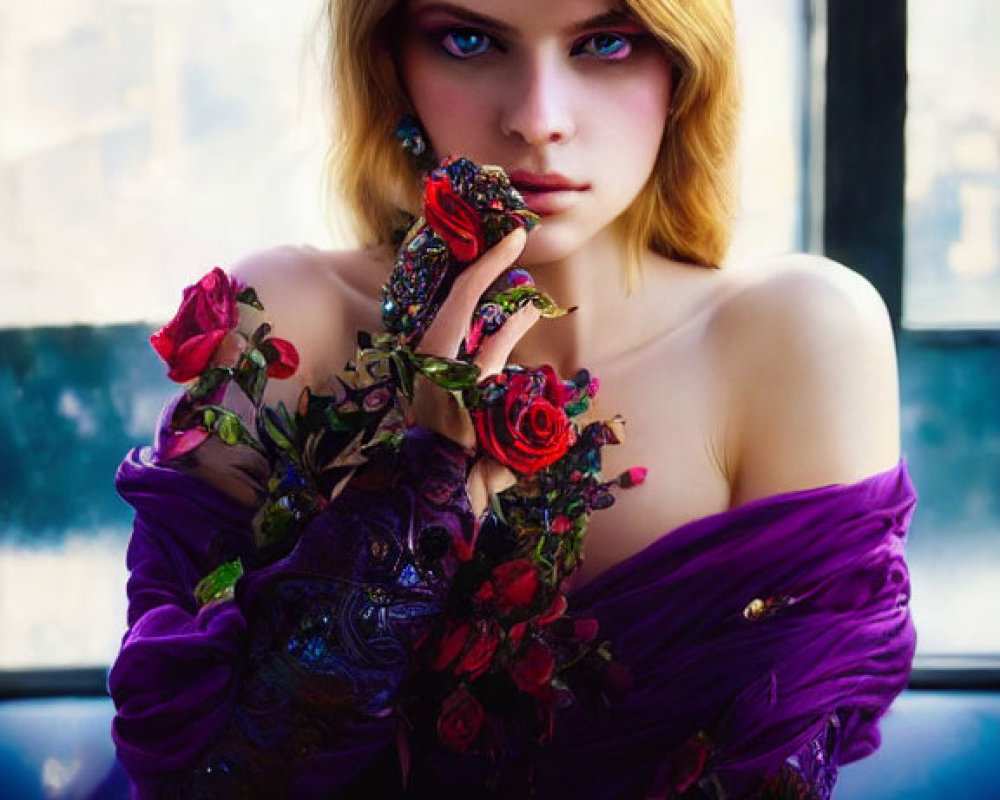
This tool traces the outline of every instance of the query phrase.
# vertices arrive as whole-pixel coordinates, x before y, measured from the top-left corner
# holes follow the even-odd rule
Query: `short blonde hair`
[[[627,0],[636,18],[660,41],[676,68],[671,109],[653,174],[632,205],[616,222],[626,246],[629,284],[635,279],[646,249],[672,259],[718,268],[728,248],[731,232],[734,192],[732,163],[737,134],[739,94],[731,0]],[[329,28],[329,76],[335,108],[335,129],[328,160],[328,185],[340,191],[362,245],[377,246],[389,242],[406,213],[418,215],[421,201],[421,180],[395,138],[396,123],[413,109],[399,80],[393,49],[398,38],[402,3],[397,0],[328,0],[326,17]]]

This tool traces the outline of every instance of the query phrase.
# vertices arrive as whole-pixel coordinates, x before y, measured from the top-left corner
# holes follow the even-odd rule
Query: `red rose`
[[[573,390],[564,382],[560,380],[554,369],[549,365],[543,365],[537,369],[544,378],[543,396],[554,405],[560,408],[564,407],[573,397]]]
[[[508,634],[509,640],[513,647],[515,648],[519,648],[528,630],[528,624],[525,620],[517,623],[512,626]]]
[[[547,609],[537,618],[536,623],[540,626],[549,624],[562,617],[568,609],[568,602],[565,596],[561,593],[557,593]]]
[[[445,242],[449,250],[456,259],[463,262],[470,262],[477,258],[484,249],[484,234],[480,215],[475,208],[456,193],[445,170],[437,170],[428,177],[425,187],[425,216],[428,224]]]
[[[565,515],[559,514],[553,520],[548,528],[552,533],[559,534],[563,534],[569,532],[572,528],[572,520]]]
[[[484,711],[478,700],[466,689],[460,687],[445,699],[438,720],[438,734],[444,745],[461,754],[468,752],[478,736],[485,717]]]
[[[242,287],[217,266],[197,283],[185,289],[180,307],[174,318],[161,329],[152,335],[150,340],[153,347],[169,366],[168,378],[180,383],[194,379],[209,366],[221,342],[238,324],[237,295]]]
[[[559,460],[576,440],[575,431],[561,405],[565,397],[565,388],[550,368],[543,368],[539,374],[516,372],[508,380],[502,402],[497,401],[473,410],[472,417],[478,440],[485,451],[498,462],[521,474],[531,474]]]
[[[472,596],[473,602],[480,605],[484,605],[490,602],[493,598],[495,593],[493,584],[489,581],[485,581],[476,591]]]
[[[594,640],[598,634],[599,630],[599,624],[597,620],[592,618],[578,619],[573,621],[573,636],[583,642],[590,642]]]
[[[510,667],[510,675],[516,685],[524,692],[543,698],[547,696],[551,690],[550,682],[554,671],[555,661],[552,652],[544,645],[536,641],[532,641],[524,649]]]
[[[454,673],[460,676],[465,674],[470,681],[477,678],[488,669],[500,642],[500,629],[496,622],[475,631],[471,637],[467,648],[455,668]]]
[[[267,376],[272,378],[285,379],[294,374],[299,365],[300,358],[296,349],[292,343],[286,340],[274,337],[270,337],[261,342],[260,347],[268,362]]]
[[[522,558],[503,563],[494,568],[492,575],[495,592],[495,604],[500,613],[508,613],[514,609],[528,607],[533,601],[538,590],[539,582],[534,564],[530,558]]]
[[[452,621],[447,624],[446,629],[440,640],[437,651],[429,662],[429,666],[432,670],[441,671],[448,669],[464,650],[467,642],[473,633],[471,624],[467,622],[456,623]]]
[[[694,737],[683,744],[670,758],[671,772],[674,784],[673,788],[678,796],[682,795],[702,776],[709,754],[709,747],[705,740],[699,737]]]

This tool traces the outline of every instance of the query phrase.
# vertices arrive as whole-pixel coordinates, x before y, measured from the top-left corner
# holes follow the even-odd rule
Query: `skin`
[[[856,480],[892,468],[899,460],[897,379],[893,336],[884,304],[868,282],[839,264],[815,256],[793,255],[739,270],[709,270],[645,254],[642,286],[630,296],[623,287],[623,248],[609,225],[631,203],[650,173],[669,110],[671,65],[649,41],[638,41],[626,59],[612,62],[596,56],[594,33],[620,34],[621,28],[571,31],[574,25],[615,7],[611,1],[453,0],[465,10],[490,16],[510,30],[476,28],[503,45],[470,62],[447,57],[443,48],[457,44],[440,27],[472,25],[421,0],[410,0],[410,32],[399,54],[407,90],[437,152],[462,154],[509,168],[560,172],[591,187],[561,213],[548,216],[528,240],[520,261],[561,304],[581,309],[564,319],[537,323],[530,313],[513,322],[491,349],[486,371],[498,370],[505,360],[528,365],[550,363],[564,376],[585,365],[603,381],[593,415],[626,417],[628,441],[604,452],[607,476],[638,464],[650,469],[646,485],[622,494],[614,507],[593,516],[583,565],[574,579],[579,586],[686,522],[778,493]],[[304,248],[282,248],[247,258],[233,273],[257,289],[280,335],[297,343],[303,362],[297,376],[270,384],[268,401],[292,403],[304,384],[319,387],[350,358],[356,329],[379,329],[379,289],[392,267],[389,250],[328,253]],[[205,449],[197,472],[243,502],[253,503],[259,490],[251,455]],[[442,312],[423,344],[426,351],[454,356],[467,318],[468,299]],[[519,241],[501,244],[469,268],[468,293],[485,286],[521,252]],[[487,483],[475,475],[469,490],[482,501]],[[600,54],[622,49],[605,37]]]

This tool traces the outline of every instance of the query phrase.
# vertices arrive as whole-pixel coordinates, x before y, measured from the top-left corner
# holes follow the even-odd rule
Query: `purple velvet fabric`
[[[570,596],[571,610],[595,614],[618,659],[630,666],[635,688],[599,722],[574,707],[559,713],[553,742],[542,751],[535,780],[541,797],[585,799],[670,796],[670,758],[699,731],[711,738],[715,748],[707,768],[728,797],[750,797],[762,780],[824,737],[835,719],[836,747],[825,752],[834,767],[869,755],[879,744],[878,721],[907,682],[915,646],[903,543],[917,497],[902,459],[895,468],[855,483],[776,495],[690,523],[670,532]],[[168,773],[192,765],[232,717],[247,655],[250,620],[238,599],[199,608],[190,591],[197,581],[224,560],[248,552],[250,513],[193,478],[146,462],[134,450],[119,469],[118,490],[137,510],[129,552],[129,629],[108,681],[117,709],[113,732],[119,758],[135,783],[134,797],[152,798]],[[389,717],[352,725],[341,744],[301,764],[289,797],[326,799],[359,776],[374,757],[396,748],[396,723]],[[447,790],[453,775],[468,774],[453,758],[417,747],[411,796],[477,796],[474,788]]]
[[[584,796],[586,787],[605,782],[626,763],[639,776],[700,729],[705,731],[720,745],[712,764],[728,794],[739,797],[764,775],[773,774],[786,758],[821,733],[832,713],[840,715],[839,761],[844,764],[870,754],[879,744],[878,720],[907,682],[915,647],[915,634],[908,607],[910,585],[903,544],[917,498],[903,459],[893,469],[855,483],[775,495],[683,525],[605,573],[571,597],[571,609],[591,609],[636,679],[635,689],[597,733],[582,723],[561,725],[543,773],[551,786],[558,782],[568,796]],[[743,611],[753,600],[787,596],[796,601],[754,622]]]

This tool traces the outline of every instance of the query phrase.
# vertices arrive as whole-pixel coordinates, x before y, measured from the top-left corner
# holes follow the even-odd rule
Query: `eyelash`
[[[470,60],[486,53],[489,48],[476,52],[462,54],[449,48],[446,42],[450,37],[461,36],[473,36],[481,39],[486,43],[491,43],[504,52],[504,48],[491,36],[478,29],[458,27],[454,28],[446,28],[431,34],[432,38],[442,49],[446,55],[457,60]],[[613,62],[625,60],[633,51],[637,42],[642,36],[618,33],[609,31],[592,34],[578,42],[570,53],[575,55],[580,49],[580,45],[589,43],[600,37],[608,37],[616,39],[622,42],[625,46],[608,57],[603,57],[597,54],[592,54],[601,61]]]

